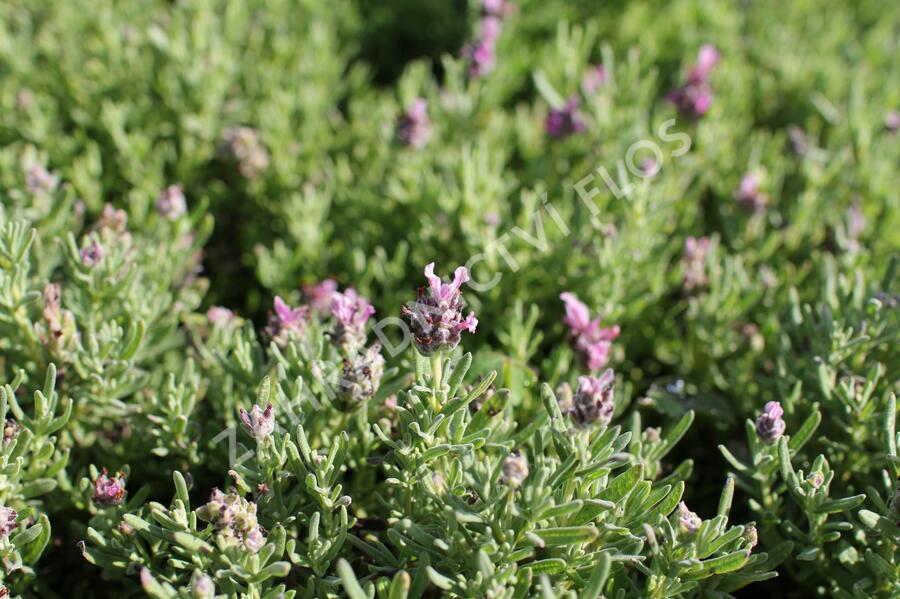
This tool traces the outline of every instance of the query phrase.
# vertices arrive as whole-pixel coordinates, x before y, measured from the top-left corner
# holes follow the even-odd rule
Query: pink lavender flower
[[[600,377],[586,376],[580,376],[578,380],[578,386],[571,398],[571,404],[566,403],[567,412],[579,426],[584,427],[597,423],[606,426],[611,420],[615,410],[614,399],[614,387],[615,377],[612,369],[607,369]],[[561,404],[561,410],[565,406]]]
[[[28,192],[33,194],[44,193],[49,193],[56,189],[58,182],[58,178],[54,176],[40,164],[33,164],[28,170],[26,178],[26,188]]]
[[[480,24],[480,38],[484,41],[490,43],[495,43],[501,32],[502,22],[497,16],[489,15],[481,19]]]
[[[709,84],[709,78],[714,67],[721,57],[715,47],[709,44],[704,44],[699,51],[697,62],[690,70],[685,84],[670,91],[667,97],[681,112],[694,118],[699,118],[707,112],[711,106],[713,98],[712,90]]]
[[[757,213],[763,211],[768,205],[768,196],[760,190],[760,181],[758,176],[753,173],[747,173],[742,177],[739,188],[735,193],[735,199],[740,207],[746,212]]]
[[[169,220],[175,220],[185,214],[186,210],[186,202],[181,185],[169,185],[168,187],[160,192],[156,200],[156,207],[158,212],[165,218]]]
[[[87,267],[92,268],[101,262],[105,253],[102,247],[94,238],[89,245],[80,250],[79,255],[82,262]]]
[[[784,412],[780,403],[776,401],[771,401],[766,403],[763,411],[756,421],[756,431],[758,436],[767,444],[771,444],[778,440],[784,433],[786,428],[786,424],[782,417]]]
[[[496,57],[495,56],[495,45],[494,40],[482,39],[464,47],[462,51],[462,56],[470,62],[467,71],[468,75],[473,78],[487,75],[494,69]]]
[[[562,108],[552,108],[546,118],[545,125],[545,129],[548,135],[555,139],[561,139],[586,130],[587,126],[583,116],[579,109],[580,105],[580,99],[573,95]]]
[[[701,518],[694,512],[689,509],[684,501],[680,502],[677,510],[678,518],[678,527],[680,532],[689,535],[695,534],[702,524]]]
[[[482,7],[485,13],[489,15],[500,16],[508,15],[514,8],[514,4],[506,0],[482,0]]]
[[[326,313],[331,310],[332,302],[332,298],[338,287],[337,282],[333,279],[326,279],[318,283],[310,285],[304,285],[303,290],[304,296],[308,304],[315,312],[322,313]]]
[[[270,315],[269,324],[267,331],[272,338],[280,342],[286,342],[290,335],[300,335],[305,328],[309,310],[307,306],[302,306],[295,308],[290,307],[281,297],[276,296],[274,300],[274,313]]]
[[[417,301],[411,305],[403,305],[401,313],[408,318],[416,346],[421,354],[428,355],[438,352],[454,349],[459,343],[462,331],[467,330],[474,334],[478,322],[473,312],[464,318],[463,313],[464,304],[460,288],[469,278],[467,269],[461,266],[456,269],[452,283],[444,284],[439,277],[434,274],[434,262],[425,266],[424,273],[430,285],[419,289]]]
[[[120,504],[124,501],[126,494],[125,482],[124,475],[120,472],[109,478],[106,468],[103,468],[101,473],[93,482],[93,488],[92,501],[99,506],[115,506]]]
[[[591,65],[584,75],[582,81],[582,86],[586,94],[591,95],[597,92],[608,80],[608,75],[603,65]]]
[[[224,307],[218,306],[211,306],[208,310],[206,315],[209,322],[214,325],[225,325],[232,322],[235,316],[233,311]]]
[[[892,133],[900,130],[900,111],[892,111],[885,115],[884,121],[884,125],[886,130]]]
[[[605,328],[601,328],[602,315],[591,321],[587,306],[578,299],[573,293],[565,292],[559,295],[565,304],[566,314],[562,321],[570,328],[570,339],[575,349],[582,354],[586,361],[589,369],[595,370],[603,367],[608,361],[612,346],[612,342],[620,333],[620,328],[616,325]]]
[[[688,82],[694,82],[707,81],[711,75],[713,69],[720,59],[720,55],[716,48],[711,44],[705,44],[699,49],[697,62],[688,74]]]
[[[344,293],[334,293],[332,297],[331,309],[336,322],[332,336],[347,354],[354,354],[365,342],[366,337],[365,326],[367,320],[373,315],[375,311],[366,298],[359,295],[352,288],[348,288]]]
[[[414,100],[405,113],[398,118],[396,128],[396,136],[401,143],[407,146],[417,149],[423,147],[427,143],[431,130],[431,124],[427,112],[427,102],[422,98],[418,98]]]
[[[249,412],[244,409],[240,409],[240,419],[246,431],[259,442],[273,434],[275,422],[273,406],[269,403],[264,410],[258,405],[253,405]]]
[[[684,255],[682,260],[683,268],[683,287],[689,291],[699,287],[705,287],[708,283],[706,264],[707,257],[711,242],[711,240],[707,237],[696,238],[690,235],[685,241],[685,246]]]
[[[6,539],[20,524],[17,522],[18,514],[14,509],[4,506],[0,506],[0,539]]]

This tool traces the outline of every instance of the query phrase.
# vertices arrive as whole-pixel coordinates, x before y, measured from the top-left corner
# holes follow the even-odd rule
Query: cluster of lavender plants
[[[448,3],[298,3],[291,1],[12,2],[0,6],[0,418],[0,597],[310,598],[743,597],[900,597],[900,436],[896,427],[900,364],[898,81],[892,72],[900,7],[877,0],[822,9],[806,3],[616,3],[599,6],[555,0],[472,0],[466,7]],[[444,44],[443,31],[457,32],[438,60],[380,54],[372,43],[389,17],[417,34],[393,45]]]

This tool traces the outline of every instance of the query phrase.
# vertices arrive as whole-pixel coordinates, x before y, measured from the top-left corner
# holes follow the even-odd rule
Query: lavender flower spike
[[[304,297],[313,310],[320,313],[327,313],[331,308],[331,300],[338,287],[337,282],[333,279],[326,279],[314,284],[308,284],[304,285],[303,290]]]
[[[573,134],[585,131],[588,127],[580,110],[580,101],[578,97],[572,96],[562,108],[555,108],[551,109],[546,118],[545,125],[546,132],[551,138],[560,139],[567,137]]]
[[[601,315],[591,321],[587,306],[582,302],[571,292],[563,292],[559,297],[565,302],[566,314],[562,321],[570,328],[570,339],[575,350],[582,354],[589,369],[594,370],[602,368],[608,361],[612,346],[612,342],[620,333],[620,328],[616,325],[604,328],[600,327],[602,319]]]
[[[17,521],[18,513],[14,509],[4,506],[0,506],[0,540],[5,540],[19,525]]]
[[[365,328],[366,321],[373,315],[375,311],[366,298],[359,295],[352,288],[348,288],[344,293],[334,293],[332,297],[331,308],[336,324],[333,334],[334,338],[348,354],[354,354],[365,342],[366,337]]]
[[[786,428],[786,424],[782,417],[784,412],[780,403],[776,401],[771,401],[765,404],[763,412],[756,420],[756,430],[759,437],[767,444],[771,444],[778,440],[784,433]]]
[[[401,115],[398,119],[396,127],[396,136],[401,143],[412,148],[418,149],[424,146],[427,142],[431,132],[431,124],[427,112],[427,102],[422,98],[417,98],[412,103],[405,113]]]
[[[245,430],[258,441],[260,441],[271,436],[274,430],[274,413],[272,404],[268,404],[264,410],[258,405],[254,405],[249,412],[242,408],[240,411],[240,417]]]
[[[667,96],[668,100],[674,104],[682,113],[695,118],[703,116],[711,107],[713,96],[712,90],[709,84],[709,79],[713,69],[721,57],[715,47],[710,44],[705,44],[699,50],[696,64],[690,70],[683,86],[671,90]]]
[[[279,342],[284,343],[290,334],[298,334],[302,333],[305,327],[308,314],[308,308],[304,306],[293,308],[286,303],[281,297],[276,296],[274,300],[274,314],[270,315],[269,324],[267,330],[270,336]]]
[[[439,277],[434,274],[434,262],[425,266],[424,273],[430,285],[418,289],[418,298],[413,305],[404,305],[401,310],[401,314],[409,319],[416,346],[420,353],[427,356],[438,352],[454,349],[459,343],[462,331],[475,332],[478,322],[473,312],[464,317],[463,312],[464,304],[460,287],[470,279],[466,267],[459,267],[455,270],[453,282],[444,284]]]
[[[177,184],[169,186],[158,194],[156,202],[157,211],[165,218],[169,220],[176,220],[186,213],[186,202],[182,186]]]

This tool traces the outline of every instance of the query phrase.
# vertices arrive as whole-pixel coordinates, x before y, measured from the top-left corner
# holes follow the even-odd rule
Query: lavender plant
[[[305,3],[287,1],[11,2],[0,4],[0,414],[4,427],[0,466],[0,596],[83,597],[618,597],[892,597],[900,593],[897,395],[900,378],[897,273],[897,77],[891,77],[899,7],[874,0],[828,8],[802,3],[586,3],[539,0]]]

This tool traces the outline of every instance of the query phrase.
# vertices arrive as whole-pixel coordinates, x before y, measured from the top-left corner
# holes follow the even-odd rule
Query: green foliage
[[[871,0],[827,7],[806,3],[518,1],[501,15],[492,71],[475,76],[470,45],[485,37],[482,2],[391,2],[14,0],[0,4],[0,416],[0,597],[316,597],[725,597],[764,592],[773,596],[896,597],[900,591],[900,466],[896,395],[900,384],[898,153],[897,4]],[[415,299],[422,267],[435,260],[440,274],[468,266],[464,314],[478,314],[459,346],[420,356],[400,312]],[[579,376],[592,374],[559,295],[575,294],[607,333],[613,391],[583,392]],[[664,96],[690,80],[699,47],[709,42],[721,55],[707,82],[713,103],[699,119],[680,114]],[[331,277],[355,310],[371,302],[376,314],[368,326],[338,316],[312,285]],[[428,124],[421,145],[405,142],[399,130],[417,98],[426,101]],[[583,132],[550,136],[548,123],[575,97]],[[749,175],[762,208],[748,211],[738,198]],[[780,402],[784,419],[757,424],[766,402]]]

